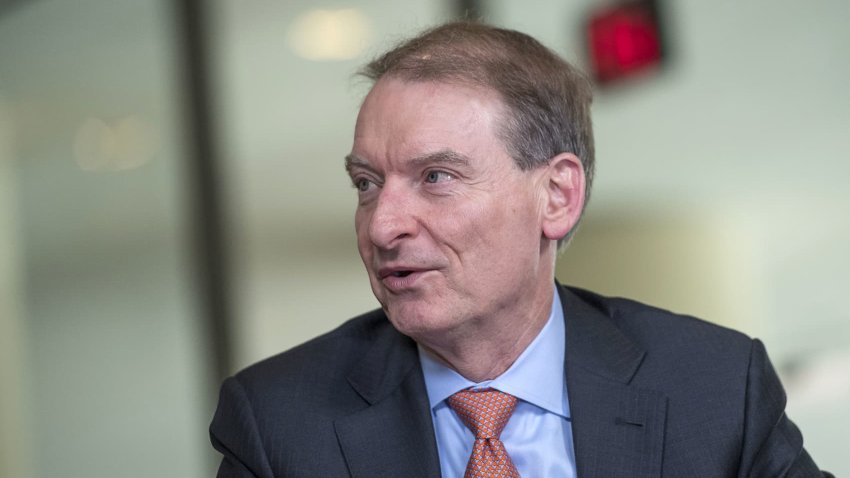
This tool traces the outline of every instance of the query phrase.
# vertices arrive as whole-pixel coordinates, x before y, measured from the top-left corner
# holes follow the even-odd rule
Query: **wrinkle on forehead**
[[[464,141],[465,137],[480,134],[484,128],[500,147],[505,148],[498,131],[505,108],[497,92],[485,88],[442,82],[417,82],[391,78],[383,78],[377,82],[366,98],[358,116],[354,134],[355,144],[364,147],[362,151],[351,151],[355,155],[360,152],[360,159],[369,160],[380,159],[363,157],[366,150],[374,154],[382,154],[399,159],[410,159],[444,150],[451,150],[468,155],[474,155],[475,151],[460,151],[459,145],[474,147],[470,142]]]

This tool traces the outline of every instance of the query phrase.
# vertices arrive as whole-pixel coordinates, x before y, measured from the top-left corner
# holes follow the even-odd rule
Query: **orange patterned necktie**
[[[519,474],[499,437],[517,404],[517,398],[494,389],[484,389],[482,390],[463,390],[448,398],[448,404],[476,437],[471,455],[463,478],[498,478],[502,477],[519,478]]]

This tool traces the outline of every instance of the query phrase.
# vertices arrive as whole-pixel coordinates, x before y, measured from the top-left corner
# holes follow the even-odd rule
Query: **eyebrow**
[[[352,169],[356,167],[366,169],[373,170],[370,164],[365,160],[353,154],[350,154],[345,157],[345,170],[350,174]]]
[[[420,167],[433,164],[444,164],[458,166],[468,166],[471,161],[467,156],[452,150],[444,150],[432,153],[431,153],[411,159],[410,163],[415,166]]]
[[[409,161],[410,165],[419,168],[429,165],[436,164],[443,164],[466,167],[471,163],[470,158],[462,154],[452,150],[442,150],[435,152],[426,154],[421,156],[415,157]],[[373,171],[375,170],[368,161],[354,154],[350,154],[345,157],[345,170],[350,173],[353,168],[361,168]]]

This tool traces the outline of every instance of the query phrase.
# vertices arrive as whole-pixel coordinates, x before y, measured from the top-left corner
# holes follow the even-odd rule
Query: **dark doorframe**
[[[213,102],[214,56],[210,40],[210,4],[202,0],[177,0],[175,6],[177,56],[182,94],[187,152],[188,214],[191,229],[190,244],[198,296],[198,308],[209,346],[213,385],[217,386],[223,378],[233,373],[234,362],[233,339],[233,309],[230,271],[231,259],[227,232],[227,212],[222,175],[220,150],[217,141]]]

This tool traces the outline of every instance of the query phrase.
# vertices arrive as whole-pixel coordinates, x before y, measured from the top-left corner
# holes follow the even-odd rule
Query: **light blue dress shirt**
[[[443,478],[462,478],[474,444],[474,436],[460,420],[446,402],[448,397],[465,388],[492,388],[511,394],[519,399],[517,407],[501,435],[501,439],[522,478],[547,477],[575,478],[576,474],[572,432],[564,369],[565,349],[565,325],[560,300],[556,290],[549,318],[542,330],[510,368],[497,378],[479,383],[471,382],[450,368],[444,365],[419,346],[419,354],[430,403]]]

